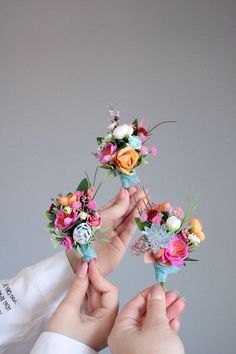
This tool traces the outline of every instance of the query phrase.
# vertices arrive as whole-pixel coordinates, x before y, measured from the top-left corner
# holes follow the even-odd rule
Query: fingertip
[[[163,288],[158,284],[156,284],[152,286],[148,295],[148,300],[157,300],[164,301],[165,299],[165,294]]]
[[[178,318],[176,319],[174,319],[169,322],[169,325],[172,330],[176,333],[180,330],[181,322],[180,324],[180,319]]]
[[[123,187],[120,188],[119,197],[120,200],[125,200],[127,197],[129,192]]]
[[[85,279],[87,277],[88,273],[88,262],[81,262],[83,263],[78,266],[76,274],[77,278],[81,279]]]
[[[130,187],[128,193],[129,191],[129,196],[130,198],[137,192],[138,188],[138,186],[136,185],[132,185],[134,186]]]

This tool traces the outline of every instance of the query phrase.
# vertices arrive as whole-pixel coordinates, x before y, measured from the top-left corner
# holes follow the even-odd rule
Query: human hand
[[[95,242],[93,246],[96,250],[99,261],[99,267],[102,274],[108,274],[114,270],[120,263],[125,253],[131,239],[136,229],[135,217],[138,216],[138,211],[137,207],[142,210],[145,206],[143,202],[146,199],[144,191],[139,189],[138,186],[133,186],[128,191],[123,188],[121,188],[117,195],[108,202],[102,209],[103,227],[108,228],[107,232],[100,235],[97,233],[97,238],[101,238],[109,240],[111,242]],[[82,261],[78,254],[72,251],[66,251],[67,256],[74,271],[77,269],[78,263]]]
[[[68,293],[56,310],[49,321],[47,328],[48,331],[58,333],[70,337],[87,345],[97,351],[99,351],[107,345],[107,339],[115,320],[118,310],[118,289],[102,276],[96,265],[96,261],[92,260],[90,263],[84,262],[79,266],[76,276]],[[85,303],[85,307],[82,311],[82,303]],[[86,296],[86,301],[83,300]]]
[[[163,289],[158,285],[156,285],[151,288],[144,290],[128,303],[120,313],[117,318],[108,339],[108,344],[111,350],[112,354],[144,354],[184,354],[184,350],[183,345],[180,339],[172,328],[171,323],[169,323],[167,316],[165,295]]]

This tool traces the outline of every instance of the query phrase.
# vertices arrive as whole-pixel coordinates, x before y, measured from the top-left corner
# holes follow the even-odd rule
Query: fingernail
[[[98,266],[98,259],[97,258],[93,258],[93,261],[96,266],[97,268]]]
[[[181,296],[178,290],[173,290],[174,294],[175,292],[177,296],[179,299]]]
[[[87,275],[88,269],[88,262],[83,262],[78,270],[77,275],[78,278],[85,279]]]
[[[163,301],[164,299],[164,292],[160,285],[154,285],[150,291],[149,295],[150,299],[160,300]]]
[[[122,187],[121,186],[120,191],[119,199],[123,200],[124,198],[125,200],[126,195],[126,191],[124,187]]]
[[[180,297],[179,300],[183,300],[186,304],[187,302],[187,301],[184,297]]]

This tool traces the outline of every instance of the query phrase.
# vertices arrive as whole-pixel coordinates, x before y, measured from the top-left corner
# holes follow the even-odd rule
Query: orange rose
[[[122,149],[113,155],[113,160],[117,168],[118,169],[123,173],[129,175],[130,175],[131,171],[136,165],[139,158],[139,154],[131,147],[129,146],[127,147]]]

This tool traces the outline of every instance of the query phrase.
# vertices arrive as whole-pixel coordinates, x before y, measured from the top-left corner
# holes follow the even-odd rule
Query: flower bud
[[[179,219],[175,216],[170,216],[167,220],[166,222],[167,228],[170,232],[174,232],[178,230],[180,228],[181,224],[181,220]]]
[[[63,211],[65,212],[63,213],[69,214],[67,215],[71,214],[72,210],[72,208],[68,206],[66,206],[67,207],[64,207]]]

